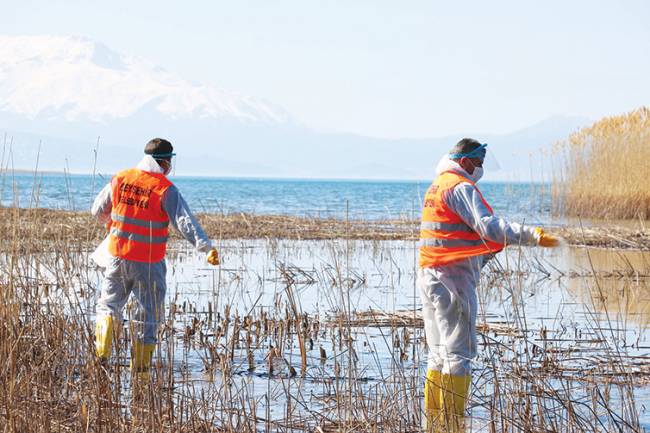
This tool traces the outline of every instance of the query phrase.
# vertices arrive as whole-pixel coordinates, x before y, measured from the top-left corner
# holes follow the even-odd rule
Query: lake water
[[[195,212],[282,214],[301,216],[367,219],[418,218],[423,195],[429,185],[430,181],[389,181],[225,178],[187,177],[171,177]],[[73,210],[88,210],[95,195],[110,179],[104,176],[50,174],[4,173],[0,182],[0,199],[3,206],[17,204],[21,207],[40,207]],[[550,196],[541,194],[542,185],[525,183],[481,183],[479,187],[497,214],[506,216],[518,222],[525,221],[531,223],[550,221]]]
[[[420,299],[415,287],[417,249],[414,241],[302,241],[272,240],[229,240],[218,243],[223,262],[221,267],[207,267],[202,254],[195,253],[187,243],[173,244],[168,260],[167,323],[173,323],[174,332],[163,338],[162,353],[175,352],[172,366],[178,377],[178,386],[190,386],[220,396],[228,386],[257,401],[259,411],[281,424],[291,404],[288,393],[299,403],[294,416],[316,422],[310,412],[337,414],[331,398],[339,393],[330,384],[339,382],[342,389],[351,373],[362,394],[396,397],[384,388],[392,383],[413,384],[408,398],[419,399],[426,367],[423,329],[401,324],[399,320],[379,326],[351,325],[351,363],[335,317],[372,312],[409,318],[420,314]],[[485,267],[479,289],[479,356],[475,359],[471,401],[473,431],[487,431],[493,407],[517,407],[519,387],[537,394],[535,406],[555,408],[542,415],[555,423],[567,418],[561,402],[568,398],[574,400],[585,419],[591,419],[589,406],[597,389],[607,389],[609,402],[595,404],[597,431],[615,431],[619,421],[608,416],[605,407],[621,415],[625,394],[612,378],[623,369],[633,377],[633,418],[647,428],[650,424],[647,403],[650,391],[646,383],[650,312],[648,308],[648,256],[644,253],[567,247],[556,249],[510,248],[496,257]],[[299,314],[305,313],[321,322],[319,331],[310,333],[314,345],[307,352],[306,375],[291,378],[287,370],[288,364],[298,369],[301,363],[296,336],[281,330],[253,343],[249,354],[242,330],[241,344],[233,346],[227,382],[220,367],[206,368],[213,361],[205,345],[224,351],[233,337],[222,336],[223,323],[217,323],[216,315],[242,316],[288,318],[294,301]],[[285,360],[274,365],[275,373],[269,373],[268,355],[270,346],[279,347]],[[102,279],[99,273],[86,285],[98,287]],[[93,298],[88,301],[88,320],[92,323]],[[411,345],[399,344],[406,332],[410,337]],[[190,339],[184,329],[200,329]],[[495,397],[497,380],[502,388],[500,397]],[[636,277],[619,277],[627,269]],[[504,417],[519,418],[518,409]]]
[[[415,288],[416,242],[405,241],[292,241],[272,239],[264,240],[230,240],[218,242],[223,266],[206,267],[204,255],[195,253],[187,243],[171,244],[164,328],[156,375],[171,367],[176,379],[177,395],[199,391],[210,397],[216,409],[230,413],[240,406],[239,400],[223,397],[234,391],[257,402],[266,419],[281,425],[289,415],[314,422],[313,411],[337,418],[338,385],[346,392],[354,387],[357,398],[393,400],[402,395],[420,402],[426,352],[422,330],[410,325],[352,326],[347,340],[334,319],[343,312],[350,316],[371,311],[393,315],[406,312],[408,318],[419,314],[420,304]],[[635,402],[628,416],[645,428],[650,425],[646,363],[648,358],[648,253],[572,248],[553,250],[511,248],[494,259],[485,270],[479,292],[480,307],[479,324],[489,325],[481,330],[470,407],[474,431],[486,431],[495,407],[512,407],[508,416],[517,419],[520,387],[530,394],[540,386],[554,394],[536,396],[535,406],[544,418],[560,422],[568,416],[561,403],[569,397],[575,401],[584,423],[601,425],[598,431],[615,431],[629,401]],[[233,213],[240,212],[360,218],[418,218],[422,196],[430,182],[193,178],[173,178],[194,211]],[[0,195],[3,205],[88,210],[94,195],[109,179],[78,176],[20,174],[1,178]],[[299,314],[307,314],[323,328],[309,334],[314,346],[308,349],[305,375],[291,376],[287,366],[301,367],[296,335],[280,330],[255,340],[249,352],[244,336],[220,335],[223,318],[235,313],[261,321],[262,315],[282,321],[294,303]],[[540,185],[530,184],[479,183],[480,188],[497,213],[517,221],[551,223],[548,198],[540,202]],[[82,290],[72,305],[91,324],[103,274],[83,265],[84,273],[73,266],[63,282],[79,279]],[[628,389],[613,380],[623,371],[636,382]],[[281,356],[270,372],[269,347],[279,348]],[[124,345],[112,361],[126,365],[128,352]],[[601,388],[606,390],[608,402],[594,400]],[[55,290],[50,299],[71,300]],[[404,387],[405,393],[393,391],[393,383]],[[506,389],[495,397],[497,382]],[[162,353],[174,354],[168,361]]]

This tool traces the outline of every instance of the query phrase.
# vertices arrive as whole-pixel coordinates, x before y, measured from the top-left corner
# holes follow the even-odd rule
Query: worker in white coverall
[[[101,247],[107,257],[101,291],[97,306],[96,333],[96,354],[102,363],[106,363],[110,357],[114,326],[116,322],[121,326],[122,311],[129,296],[132,292],[137,303],[135,315],[136,324],[131,353],[131,369],[135,376],[147,379],[157,336],[158,327],[164,314],[164,302],[166,291],[166,271],[165,256],[169,225],[174,226],[199,252],[207,252],[207,261],[214,266],[219,264],[218,254],[178,190],[165,176],[171,171],[173,148],[169,141],[157,137],[146,144],[144,157],[135,168],[122,171],[115,175],[96,197],[92,207],[92,214],[109,227],[109,236]]]
[[[429,349],[424,395],[426,431],[460,431],[463,427],[463,419],[471,378],[471,360],[477,355],[476,321],[477,313],[477,289],[482,268],[492,255],[509,245],[538,245],[548,247],[558,246],[559,240],[541,229],[508,222],[496,216],[475,184],[482,177],[487,145],[466,137],[457,143],[438,165],[436,178],[426,193],[422,214],[419,266],[417,281],[423,306],[423,313],[426,338]]]

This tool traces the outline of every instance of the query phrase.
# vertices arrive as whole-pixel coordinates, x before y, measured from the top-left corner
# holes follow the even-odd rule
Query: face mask
[[[469,175],[470,180],[471,180],[475,183],[479,181],[482,178],[483,174],[483,167],[475,167],[473,173]]]

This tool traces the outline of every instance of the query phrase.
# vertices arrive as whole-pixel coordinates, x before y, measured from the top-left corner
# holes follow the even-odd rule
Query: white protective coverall
[[[469,376],[471,372],[471,360],[477,355],[476,321],[477,311],[477,294],[476,289],[480,279],[480,271],[490,257],[486,255],[472,257],[444,266],[419,269],[417,281],[423,306],[423,314],[426,338],[429,347],[428,362],[428,369],[440,371],[444,374],[458,376]],[[468,182],[462,182],[444,197],[446,203],[465,223],[476,231],[482,238],[503,244],[537,245],[537,239],[534,228],[508,222],[491,214],[484,204],[476,188]],[[450,170],[468,178],[472,178],[454,161],[446,157],[437,165],[436,176]]]
[[[105,240],[92,256],[98,264],[105,268],[100,297],[97,304],[97,317],[110,315],[120,324],[122,312],[130,294],[133,293],[137,303],[135,314],[136,328],[136,340],[146,345],[154,344],[156,340],[157,330],[164,312],[164,303],[166,291],[166,265],[164,259],[156,263],[142,263],[111,256],[108,252],[108,244]],[[206,235],[177,188],[171,184],[162,199],[162,206],[169,218],[171,225],[200,252],[206,252],[213,248],[212,242]],[[102,223],[111,222],[112,190],[110,182],[99,193],[92,206],[91,213]],[[151,155],[145,155],[135,168],[144,171],[163,174],[163,170]]]

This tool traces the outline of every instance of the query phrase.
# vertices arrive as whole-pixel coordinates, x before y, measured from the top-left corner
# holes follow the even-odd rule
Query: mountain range
[[[92,172],[98,136],[97,170],[105,174],[137,163],[146,142],[156,136],[168,138],[177,150],[176,174],[214,176],[395,179],[430,179],[438,159],[462,136],[471,136],[488,143],[502,169],[486,173],[486,179],[512,181],[541,180],[540,157],[555,142],[565,138],[572,132],[591,123],[587,118],[554,116],[522,130],[503,135],[470,133],[434,138],[385,139],[342,133],[320,133],[302,124],[280,106],[257,98],[236,94],[209,84],[193,82],[173,74],[147,60],[115,52],[103,44],[84,37],[68,36],[0,36],[0,134],[4,134],[2,166],[24,169],[34,168],[38,159],[39,169]]]

